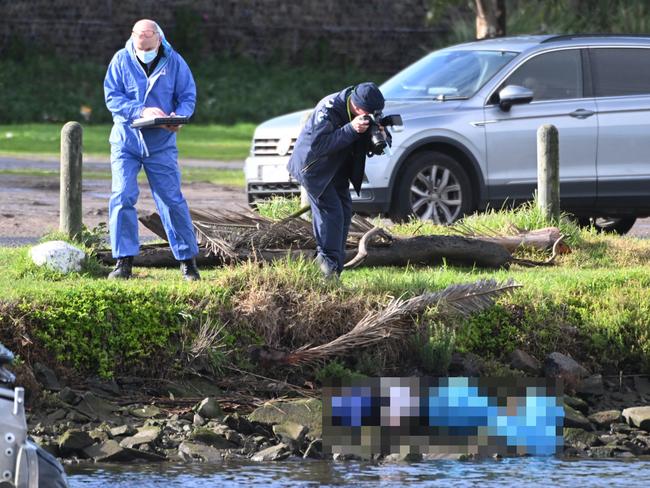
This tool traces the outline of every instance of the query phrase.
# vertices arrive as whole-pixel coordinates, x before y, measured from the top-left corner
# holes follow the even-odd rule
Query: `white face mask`
[[[136,55],[143,63],[148,64],[154,60],[158,53],[158,49],[157,49],[150,51],[145,51],[137,49],[135,49]]]

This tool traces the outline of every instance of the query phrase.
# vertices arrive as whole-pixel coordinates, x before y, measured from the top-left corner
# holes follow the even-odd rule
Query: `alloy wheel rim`
[[[431,220],[437,224],[450,224],[456,220],[460,213],[462,204],[462,191],[459,182],[454,174],[447,168],[435,164],[422,169],[416,174],[410,184],[410,202],[412,213],[421,220]]]

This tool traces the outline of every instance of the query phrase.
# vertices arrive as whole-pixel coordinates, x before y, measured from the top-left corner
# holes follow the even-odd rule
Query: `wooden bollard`
[[[559,222],[560,214],[560,196],[559,173],[559,140],[558,131],[555,126],[549,124],[540,126],[537,132],[537,173],[538,177],[537,192],[537,196],[538,206],[542,212],[547,221]]]
[[[82,227],[82,127],[78,122],[68,122],[63,127],[61,131],[60,166],[60,221],[59,230],[71,239],[80,235]]]

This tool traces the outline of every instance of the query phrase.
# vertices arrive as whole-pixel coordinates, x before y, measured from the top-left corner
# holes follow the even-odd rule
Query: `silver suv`
[[[363,213],[382,213],[397,221],[413,216],[447,224],[472,211],[530,200],[536,187],[536,131],[540,125],[551,123],[560,130],[561,207],[583,221],[593,220],[599,228],[624,233],[632,227],[636,218],[650,215],[650,37],[634,36],[547,35],[492,39],[468,43],[434,51],[385,82],[381,89],[387,101],[384,114],[402,114],[404,130],[394,133],[391,153],[368,159],[361,195],[352,192],[354,210]],[[245,170],[249,203],[271,195],[299,194],[299,186],[288,174],[285,166],[308,110],[271,119],[257,127]]]

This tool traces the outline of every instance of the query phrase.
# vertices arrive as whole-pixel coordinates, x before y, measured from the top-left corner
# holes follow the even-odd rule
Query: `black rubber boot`
[[[323,276],[327,281],[332,280],[338,280],[340,273],[336,268],[332,266],[330,262],[325,258],[322,255],[318,254],[315,261],[319,268]]]
[[[132,270],[133,256],[126,256],[128,257],[118,258],[116,265],[113,271],[108,275],[108,279],[129,279],[132,275]]]
[[[194,258],[190,259],[181,261],[180,267],[183,278],[188,281],[199,281],[201,278]]]

